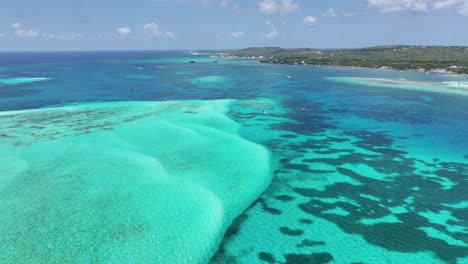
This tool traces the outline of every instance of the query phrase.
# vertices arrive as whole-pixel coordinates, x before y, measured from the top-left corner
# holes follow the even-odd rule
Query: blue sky
[[[2,0],[0,4],[0,50],[114,50],[165,49],[239,48],[255,46],[310,47],[319,48],[360,47],[389,44],[454,45],[468,45],[468,0],[348,0],[344,1],[332,0],[326,1],[304,0],[117,0]]]

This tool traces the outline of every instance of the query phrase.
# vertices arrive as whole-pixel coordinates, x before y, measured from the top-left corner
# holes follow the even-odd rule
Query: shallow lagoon
[[[1,132],[1,159],[0,206],[3,212],[0,216],[0,249],[2,262],[129,262],[162,263],[205,262],[209,260],[230,223],[255,200],[270,182],[270,157],[267,150],[238,136],[239,125],[224,115],[233,101],[216,101],[164,102],[160,103],[142,102],[103,103],[25,111],[5,112],[0,116]]]
[[[21,84],[32,83],[41,81],[45,81],[49,79],[50,78],[38,77],[18,77],[16,78],[8,78],[0,79],[0,84],[7,85],[17,85]]]
[[[63,54],[12,65],[0,65],[9,79],[19,76],[48,76],[52,81],[1,87],[0,106],[3,111],[58,106],[49,117],[42,115],[49,109],[1,114],[1,143],[6,153],[2,167],[2,207],[12,209],[1,211],[3,248],[13,258],[62,258],[63,248],[99,241],[103,245],[81,255],[85,261],[92,258],[126,262],[124,256],[143,263],[147,258],[171,261],[180,256],[190,262],[204,262],[214,253],[213,263],[467,263],[468,241],[467,175],[468,167],[468,98],[460,95],[332,81],[328,78],[344,76],[356,78],[403,79],[419,82],[439,82],[462,81],[466,77],[408,72],[271,65],[262,65],[252,62],[187,63],[194,58],[184,53],[169,52],[157,54],[109,54],[81,60],[75,56]],[[236,170],[244,170],[252,181],[233,196],[219,192],[214,195],[226,208],[238,208],[218,214],[210,195],[202,195],[199,189],[185,188],[182,196],[174,174],[203,186],[227,187],[226,179],[210,183],[214,174],[230,178]],[[144,236],[169,225],[174,227],[164,244],[175,245],[187,253],[175,256],[163,245],[150,248],[152,240]],[[155,166],[153,156],[164,155],[179,147],[184,149],[170,165]],[[14,241],[43,245],[38,252],[15,246]],[[86,109],[93,111],[77,118],[55,114]],[[161,181],[150,183],[155,171],[171,180],[165,185]],[[59,235],[46,247],[43,240],[51,232]],[[207,218],[185,218],[193,212],[206,212]],[[13,238],[4,223],[10,223],[20,235]],[[268,164],[269,175],[261,177],[263,169],[253,165]],[[157,203],[168,197],[174,197],[184,202]],[[187,127],[196,127],[197,137],[187,136]],[[205,175],[185,173],[196,170],[218,173]],[[165,191],[155,193],[147,186],[152,184]],[[155,211],[137,210],[156,203]],[[123,100],[132,102],[86,104],[99,101],[109,102]],[[81,212],[81,218],[70,218],[70,212]],[[264,154],[267,148],[272,159],[265,163]],[[180,226],[193,228],[194,233],[179,230]],[[102,230],[87,238],[86,231]],[[169,110],[160,107],[172,104],[179,106]],[[132,171],[118,170],[118,166],[128,166]],[[42,219],[57,219],[48,226]],[[65,251],[71,256],[79,256],[77,251]],[[60,150],[44,155],[51,147]],[[108,204],[95,199],[98,193]],[[230,204],[239,194],[239,204]],[[273,177],[270,186],[259,196],[269,181]],[[194,167],[189,166],[192,158],[197,160]],[[24,226],[16,225],[18,219],[24,222]],[[114,172],[104,177],[102,171]],[[216,221],[220,215],[225,215],[224,220]],[[180,133],[179,140],[170,139]],[[243,181],[234,181],[233,188]],[[168,212],[162,216],[153,212]],[[84,166],[83,174],[76,173]],[[87,200],[87,207],[79,206]],[[109,187],[92,189],[102,185]],[[216,165],[223,164],[221,171]]]

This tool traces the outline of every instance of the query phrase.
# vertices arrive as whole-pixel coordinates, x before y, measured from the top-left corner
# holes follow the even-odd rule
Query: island
[[[238,50],[218,52],[218,55],[222,57],[241,57],[259,59],[261,63],[284,64],[307,65],[359,67],[404,70],[414,70],[426,72],[446,72],[462,74],[468,74],[468,47],[460,46],[420,46],[398,45],[390,45],[388,46],[378,46],[365,48],[345,49],[318,49],[306,48],[288,49],[277,47],[255,47]]]

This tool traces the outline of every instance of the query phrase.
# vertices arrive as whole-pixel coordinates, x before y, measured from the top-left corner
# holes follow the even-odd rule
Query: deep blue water
[[[247,139],[267,146],[273,153],[274,180],[269,189],[233,224],[213,262],[266,263],[468,263],[468,96],[338,83],[325,79],[336,76],[400,79],[428,82],[466,80],[465,76],[378,70],[275,65],[264,65],[251,60],[210,58],[206,56],[192,56],[180,51],[148,51],[138,52],[13,53],[0,53],[0,79],[47,76],[48,80],[14,85],[0,85],[0,110],[18,110],[96,101],[147,101],[209,99],[271,100],[276,107],[254,111],[233,109],[229,116],[244,125],[241,133]]]

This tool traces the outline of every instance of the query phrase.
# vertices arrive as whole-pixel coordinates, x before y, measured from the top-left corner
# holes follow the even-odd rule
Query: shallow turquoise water
[[[419,91],[437,93],[441,93],[448,94],[446,93],[468,96],[468,89],[464,87],[460,86],[459,87],[451,85],[450,83],[437,81],[438,82],[424,81],[421,82],[403,79],[396,79],[374,78],[364,78],[342,77],[330,77],[326,79],[333,81],[344,83],[354,84],[360,86],[383,87],[385,88],[402,89]]]
[[[41,81],[45,81],[49,79],[50,78],[38,77],[18,77],[16,78],[10,78],[0,79],[0,84],[7,85],[17,85],[21,84],[30,83]]]
[[[5,111],[0,116],[1,175],[0,186],[0,257],[9,262],[15,261],[72,258],[79,261],[122,262],[192,263],[207,262],[213,254],[212,263],[468,263],[468,97],[455,94],[378,86],[332,80],[337,77],[390,79],[432,83],[467,80],[464,76],[373,70],[271,65],[262,65],[253,61],[218,59],[202,56],[191,56],[181,52],[130,52],[126,53],[96,53],[0,54],[1,79],[44,76],[49,80],[0,86],[0,109]],[[57,108],[26,111],[20,110],[57,106]]]
[[[270,156],[266,149],[238,136],[239,125],[223,114],[234,101],[222,101],[152,102],[123,102],[103,103],[27,111],[5,112],[0,116],[2,136],[0,156],[1,165],[0,200],[0,254],[2,263],[35,262],[127,262],[161,263],[208,262],[231,222],[255,200],[270,182]]]

